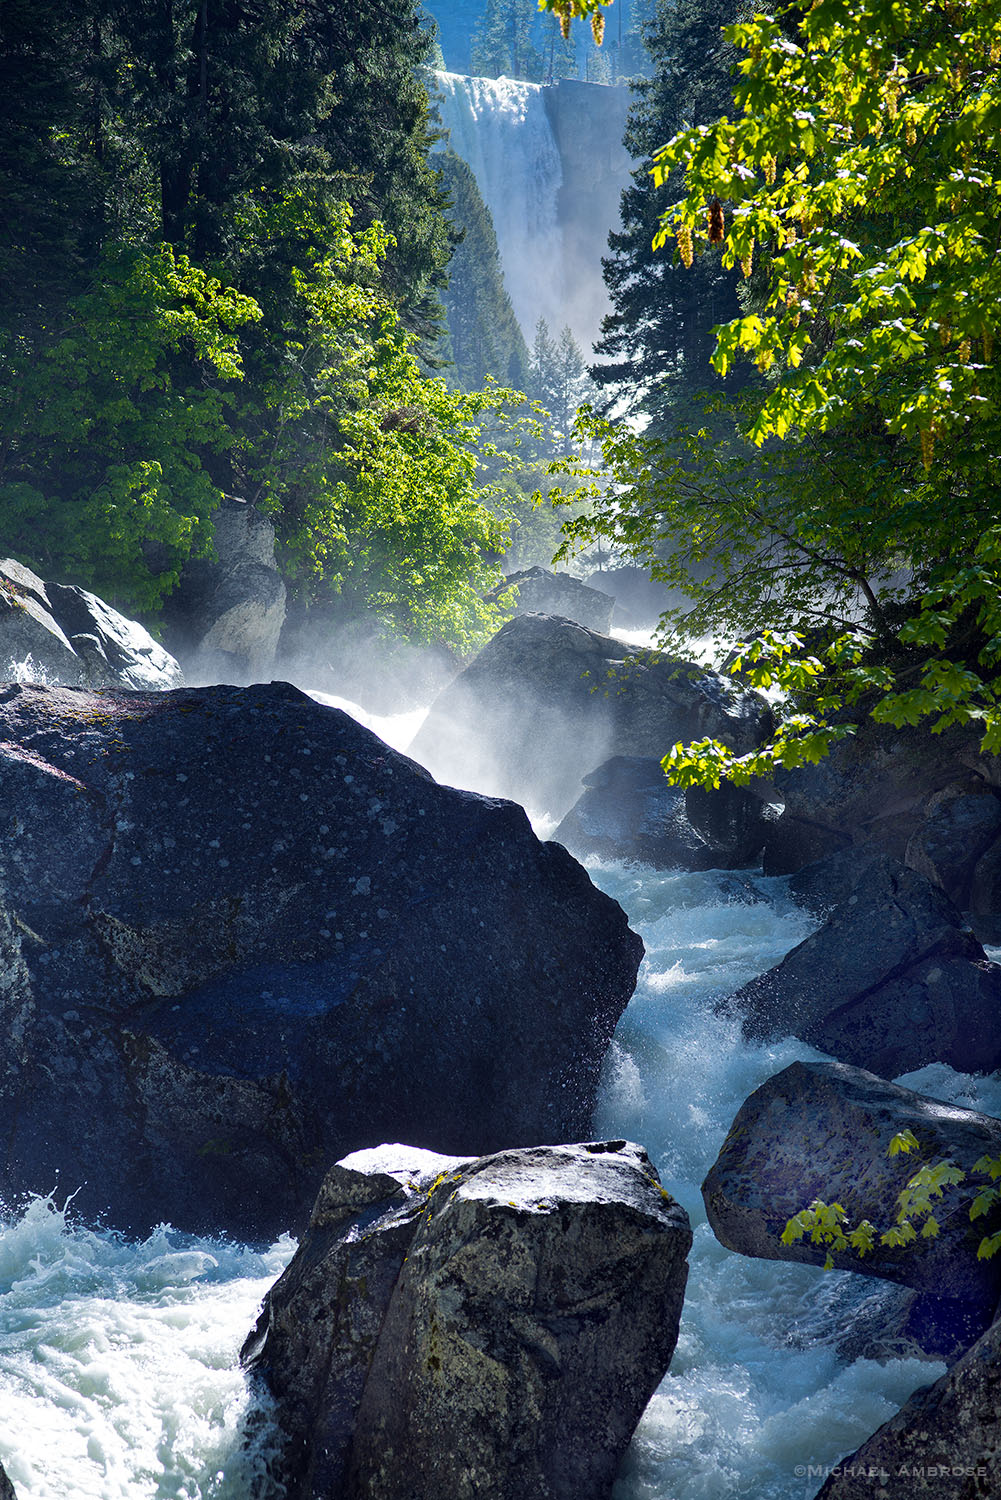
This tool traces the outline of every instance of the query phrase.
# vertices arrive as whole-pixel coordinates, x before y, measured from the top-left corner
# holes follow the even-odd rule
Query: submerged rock
[[[923,1496],[940,1500],[980,1500],[1001,1495],[1001,1449],[997,1417],[1001,1406],[1001,1321],[995,1322],[944,1376],[914,1393],[899,1411],[856,1451],[841,1462],[820,1489],[816,1500],[907,1500]]]
[[[620,910],[559,845],[539,843],[520,807],[445,788],[348,717],[282,684],[153,694],[11,687],[0,694],[0,1013],[6,1044],[0,1063],[0,1193],[48,1192],[58,1175],[81,1212],[139,1232],[166,1218],[184,1228],[265,1239],[304,1221],[326,1164],[375,1138],[408,1138],[463,1154],[493,1150],[528,1138],[573,1139],[587,1132],[602,1055],[634,985],[642,947]]]
[[[743,1030],[748,1039],[761,1040],[792,1034],[846,1062],[891,1078],[939,1060],[961,1071],[990,1072],[1001,1065],[1001,966],[990,962],[945,894],[914,871],[884,857],[869,865],[844,901],[833,908],[823,925],[772,969],[744,986],[728,1004],[743,1014]]]
[[[442,781],[469,783],[561,818],[576,801],[583,776],[615,755],[660,759],[676,743],[712,735],[745,752],[762,741],[771,713],[758,695],[741,691],[732,682],[707,669],[642,651],[557,617],[529,613],[510,620],[436,700],[411,749]]]
[[[0,561],[0,679],[95,687],[112,686],[159,691],[180,687],[184,680],[178,663],[141,625],[126,618],[97,596],[75,586],[47,583],[15,560]]]
[[[286,1444],[277,1470],[291,1500],[455,1500],[482,1494],[504,1500],[606,1500],[637,1420],[669,1365],[677,1338],[691,1237],[686,1213],[660,1186],[656,1171],[640,1147],[618,1141],[513,1150],[477,1160],[444,1158],[398,1146],[360,1152],[335,1166],[324,1181],[307,1234],[288,1268],[269,1293],[257,1329],[245,1345],[243,1360],[267,1377]]]
[[[739,867],[750,863],[761,849],[767,827],[761,813],[761,804],[742,789],[726,785],[713,792],[695,788],[685,791],[668,783],[659,760],[617,755],[583,778],[585,790],[552,836],[577,856],[640,861],[656,868],[698,870]]]
[[[768,1080],[743,1103],[702,1189],[710,1225],[722,1245],[752,1257],[823,1264],[828,1249],[804,1239],[786,1246],[780,1239],[788,1219],[817,1199],[842,1205],[852,1226],[867,1218],[882,1230],[895,1222],[898,1193],[920,1165],[950,1159],[968,1174],[981,1156],[1001,1153],[1001,1120],[946,1104],[840,1063],[795,1063]],[[964,1191],[949,1190],[936,1209],[940,1234],[897,1248],[879,1243],[863,1258],[851,1252],[831,1252],[836,1267],[883,1278],[969,1306],[974,1319],[992,1313],[1001,1292],[1001,1260],[977,1260],[977,1248],[991,1221],[969,1220],[970,1188],[982,1180],[971,1177]],[[917,1137],[920,1151],[888,1157],[891,1137],[907,1128]]]

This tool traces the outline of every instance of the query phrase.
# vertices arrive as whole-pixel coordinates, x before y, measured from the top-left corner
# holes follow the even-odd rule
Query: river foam
[[[242,1446],[245,1426],[256,1408],[236,1359],[264,1294],[289,1259],[295,1244],[286,1238],[262,1254],[228,1242],[190,1237],[162,1227],[141,1243],[74,1223],[70,1207],[37,1197],[18,1215],[8,1216],[0,1233],[0,1455],[20,1500],[242,1500],[279,1500],[280,1491],[265,1478],[272,1439],[265,1417],[249,1447]]]

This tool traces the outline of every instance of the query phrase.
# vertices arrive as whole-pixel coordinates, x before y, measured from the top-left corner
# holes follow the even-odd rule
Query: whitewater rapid
[[[797,1041],[749,1048],[735,1023],[716,1014],[712,1002],[779,960],[814,924],[788,897],[785,882],[740,872],[666,873],[596,862],[591,878],[622,904],[647,947],[640,979],[607,1059],[593,1134],[634,1139],[647,1146],[667,1186],[691,1214],[695,1237],[679,1342],[672,1367],[643,1417],[615,1490],[615,1500],[810,1500],[826,1469],[850,1452],[919,1386],[944,1369],[906,1350],[888,1363],[844,1359],[837,1350],[851,1313],[890,1306],[901,1290],[862,1277],[746,1259],[722,1249],[706,1225],[699,1187],[742,1100],[768,1076],[796,1059],[820,1056]],[[287,1237],[264,1252],[162,1228],[142,1243],[80,1225],[59,1199],[35,1202],[0,1219],[0,1457],[23,1500],[279,1500],[265,1478],[273,1430],[248,1393],[236,1359],[263,1296],[295,1249]],[[965,1078],[937,1065],[904,1079],[912,1088],[1001,1115],[1001,1080]],[[399,741],[413,725],[366,718],[375,729]]]

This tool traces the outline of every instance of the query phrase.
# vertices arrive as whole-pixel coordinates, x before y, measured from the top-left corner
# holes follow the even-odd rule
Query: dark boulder
[[[166,1218],[180,1227],[265,1238],[304,1221],[326,1163],[375,1138],[406,1137],[462,1153],[490,1151],[528,1138],[567,1139],[586,1134],[602,1055],[633,986],[642,948],[622,913],[561,847],[537,841],[520,807],[445,788],[348,717],[281,683],[249,689],[209,688],[160,695],[12,687],[0,695],[0,1013],[7,1044],[0,1062],[0,1191],[6,1199],[27,1190],[48,1192],[58,1176],[81,1210],[138,1232]]]
[[[559,618],[529,613],[510,620],[436,700],[410,750],[442,780],[467,784],[561,818],[578,798],[582,777],[615,755],[660,759],[675,743],[713,735],[743,752],[760,743],[771,717],[763,700],[709,670],[642,651]]]
[[[996,918],[1001,931],[1001,879],[992,878],[1001,862],[998,856],[978,873],[979,864],[1001,845],[1001,758],[982,752],[976,729],[958,726],[936,735],[924,727],[896,729],[866,719],[854,735],[838,743],[820,763],[777,773],[773,792],[784,808],[769,831],[764,852],[765,874],[787,874],[843,850],[858,850],[860,860],[882,854],[899,859],[942,887],[956,906]]]
[[[761,1258],[822,1264],[828,1250],[805,1239],[786,1245],[780,1238],[788,1220],[816,1199],[842,1205],[852,1226],[867,1218],[882,1230],[895,1222],[898,1193],[919,1166],[948,1158],[968,1174],[981,1156],[1001,1153],[1001,1120],[940,1102],[841,1063],[795,1063],[769,1079],[743,1103],[702,1189],[710,1225],[722,1244],[743,1254]],[[1001,1260],[977,1260],[977,1250],[985,1230],[985,1219],[969,1220],[970,1192],[948,1190],[936,1212],[941,1232],[899,1248],[878,1243],[863,1259],[852,1252],[831,1252],[836,1267],[902,1283],[916,1290],[970,1306],[973,1318],[994,1312],[1001,1286]],[[919,1142],[919,1151],[889,1157],[886,1153],[893,1135],[910,1129]]]
[[[514,614],[537,613],[565,618],[601,634],[607,634],[611,627],[615,601],[611,595],[568,574],[557,573],[537,566],[506,576],[501,584],[487,596],[492,602],[514,590]]]
[[[194,559],[184,569],[178,587],[166,600],[162,615],[171,645],[184,662],[190,681],[250,682],[268,678],[273,669],[286,610],[286,587],[276,564],[274,524],[269,517],[238,497],[226,497],[213,516],[213,558]]]
[[[1001,1494],[1001,1443],[997,1416],[1001,1406],[1001,1321],[995,1322],[944,1376],[914,1393],[899,1411],[856,1451],[837,1465],[818,1493],[817,1500],[913,1500],[915,1496],[936,1500],[988,1500]]]
[[[887,858],[874,861],[818,930],[789,953],[778,966],[748,983],[727,1004],[743,1014],[743,1030],[748,1039],[761,1040],[792,1034],[844,1061],[891,1078],[939,1060],[961,1071],[990,1072],[1001,1065],[1001,966],[991,963],[944,893],[915,872]]]
[[[13,1486],[2,1466],[0,1466],[0,1500],[18,1500]]]
[[[742,789],[728,784],[713,792],[695,788],[684,790],[670,785],[658,760],[616,756],[583,778],[585,790],[552,836],[577,856],[639,861],[661,869],[736,868],[750,863],[762,848],[766,826],[759,801]]]
[[[880,856],[872,852],[857,848],[846,848],[805,865],[789,878],[789,892],[799,904],[818,917],[825,917],[850,897],[859,881]]]
[[[75,586],[46,583],[27,568],[11,559],[0,562],[0,679],[94,687],[113,686],[158,691],[179,687],[184,681],[179,665],[139,623],[129,620],[92,593]]]
[[[905,863],[949,894],[956,905],[966,911],[970,906],[974,873],[982,856],[1001,839],[1001,799],[984,785],[975,791],[949,788],[930,799],[924,818],[908,841],[905,852]]]
[[[269,1293],[257,1329],[245,1345],[243,1360],[265,1377],[276,1402],[285,1447],[276,1469],[290,1500],[453,1500],[480,1493],[501,1500],[606,1500],[635,1425],[670,1362],[677,1338],[691,1237],[686,1213],[662,1188],[645,1151],[623,1141],[513,1150],[478,1160],[445,1159],[397,1145],[359,1153],[334,1167],[323,1183],[308,1232],[291,1264]]]

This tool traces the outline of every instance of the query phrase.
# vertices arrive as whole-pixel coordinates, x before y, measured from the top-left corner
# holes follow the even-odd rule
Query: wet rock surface
[[[128,619],[95,595],[75,586],[46,583],[29,569],[9,558],[0,563],[0,678],[93,687],[113,686],[158,691],[179,687],[184,681],[178,662],[138,623]]]
[[[514,1150],[477,1160],[446,1159],[405,1147],[382,1147],[345,1159],[327,1175],[301,1248],[271,1292],[243,1355],[274,1392],[286,1442],[279,1469],[290,1500],[440,1500],[488,1494],[498,1500],[606,1500],[635,1424],[670,1362],[677,1338],[691,1237],[686,1213],[664,1191],[645,1151],[624,1141]]]
[[[823,925],[771,970],[748,983],[727,1003],[743,1015],[743,1033],[755,1041],[792,1034],[841,1060],[891,1078],[939,1060],[961,1071],[989,1072],[1001,1066],[1001,966],[990,962],[946,895],[917,873],[886,857],[872,861],[842,902],[833,907]]]
[[[537,841],[520,807],[437,786],[425,772],[339,711],[322,707],[287,684],[152,694],[10,686],[0,694],[0,1012],[7,1045],[0,1060],[0,1190],[8,1202],[24,1191],[77,1190],[76,1211],[140,1233],[159,1222],[262,1240],[305,1221],[326,1164],[372,1139],[405,1137],[466,1155],[529,1139],[574,1139],[587,1132],[601,1058],[633,986],[642,948],[617,904],[601,894],[563,848]]]
[[[998,1428],[998,1412],[1001,1407],[1001,1322],[995,1322],[940,1380],[915,1392],[902,1408],[853,1454],[845,1458],[821,1487],[816,1500],[907,1500],[923,1495],[938,1500],[981,1500],[1001,1494],[1001,1445]]]
[[[842,851],[853,852],[861,865],[881,854],[896,858],[941,887],[960,909],[974,911],[1001,934],[1001,758],[981,752],[977,730],[955,727],[937,735],[924,728],[895,729],[866,720],[854,736],[838,744],[820,763],[777,774],[774,792],[785,806],[768,833],[764,854],[765,874],[787,874]]]
[[[658,760],[620,756],[611,759],[583,778],[584,791],[552,836],[577,856],[638,861],[662,869],[706,870],[712,868],[736,868],[751,863],[762,847],[767,827],[759,802],[741,789],[727,785],[714,792],[694,788],[687,791],[670,785]]]
[[[785,1246],[780,1239],[788,1219],[817,1199],[842,1205],[852,1226],[867,1218],[879,1228],[888,1228],[895,1218],[897,1194],[920,1165],[950,1159],[968,1174],[980,1157],[1001,1152],[1001,1120],[946,1104],[841,1063],[795,1063],[770,1079],[744,1101],[702,1189],[711,1228],[726,1247],[755,1257],[823,1264],[828,1249],[804,1239]],[[851,1252],[832,1252],[837,1268],[880,1277],[969,1306],[973,1318],[991,1315],[1001,1292],[1001,1262],[976,1258],[986,1221],[969,1219],[970,1193],[951,1193],[939,1202],[939,1235],[898,1248],[877,1243],[863,1259]],[[907,1128],[915,1134],[920,1149],[908,1155],[887,1156],[891,1137]]]
[[[761,742],[771,715],[760,696],[744,692],[714,672],[637,649],[558,617],[527,613],[509,622],[435,701],[411,749],[441,780],[460,784],[472,777],[477,785],[539,811],[562,817],[579,797],[581,778],[615,755],[660,759],[674,742],[713,736],[744,752]]]

